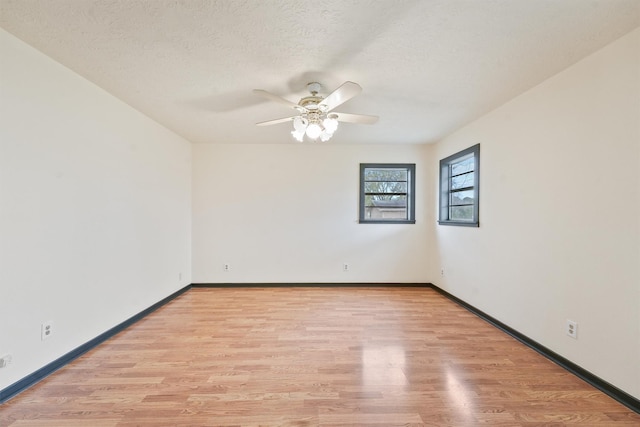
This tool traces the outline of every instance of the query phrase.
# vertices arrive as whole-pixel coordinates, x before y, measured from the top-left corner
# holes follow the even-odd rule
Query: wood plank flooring
[[[575,424],[586,426],[639,426],[640,416],[429,288],[328,288],[277,288],[193,289],[0,407],[0,426],[118,426],[478,426],[557,426]]]

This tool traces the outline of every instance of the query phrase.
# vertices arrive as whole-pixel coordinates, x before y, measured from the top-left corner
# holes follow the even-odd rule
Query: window
[[[478,144],[439,161],[440,163],[440,200],[439,225],[454,225],[479,227],[479,177],[480,145]]]
[[[360,204],[359,223],[415,223],[415,164],[360,164]]]

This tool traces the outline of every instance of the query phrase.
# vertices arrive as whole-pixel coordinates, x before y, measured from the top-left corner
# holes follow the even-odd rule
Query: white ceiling
[[[349,79],[360,84],[364,92],[335,111],[379,115],[381,120],[375,125],[342,124],[330,143],[431,143],[523,92],[640,25],[640,0],[312,0],[0,0],[0,26],[192,142],[201,143],[293,143],[290,123],[256,128],[256,122],[294,115],[285,106],[262,99],[251,93],[254,88],[264,89],[296,102],[305,92],[306,82],[320,81],[328,93]]]

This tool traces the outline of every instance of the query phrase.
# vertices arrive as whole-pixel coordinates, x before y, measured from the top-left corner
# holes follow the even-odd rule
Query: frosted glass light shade
[[[302,142],[305,134],[304,128],[302,131],[295,130],[291,132],[292,136],[299,142]]]
[[[315,140],[319,137],[322,131],[321,127],[317,124],[316,123],[312,123],[307,127],[306,131],[306,135],[310,138]]]
[[[334,118],[327,118],[323,120],[323,125],[327,133],[332,134],[337,130],[338,126],[338,122],[339,121]]]
[[[299,116],[295,118],[294,117],[293,123],[294,129],[299,132],[304,132],[306,129],[308,125],[308,120],[305,118]]]

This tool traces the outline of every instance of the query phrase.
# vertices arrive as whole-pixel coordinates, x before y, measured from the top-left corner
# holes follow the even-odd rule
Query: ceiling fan
[[[356,83],[347,81],[331,93],[325,97],[318,95],[322,86],[317,82],[307,83],[307,89],[311,95],[302,98],[296,103],[264,90],[255,89],[253,92],[270,100],[280,103],[296,110],[299,115],[256,123],[259,127],[292,121],[294,129],[291,133],[297,141],[302,142],[305,135],[312,140],[328,141],[332,137],[338,126],[338,122],[344,122],[362,124],[372,124],[378,121],[378,116],[343,113],[332,111],[337,107],[359,94],[362,90],[361,86]]]

